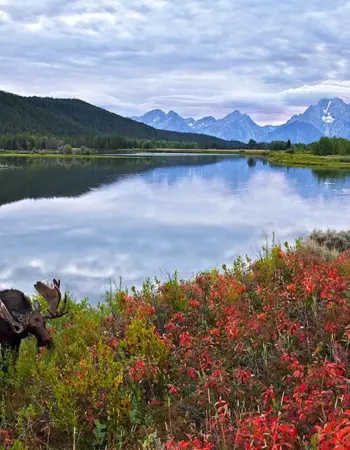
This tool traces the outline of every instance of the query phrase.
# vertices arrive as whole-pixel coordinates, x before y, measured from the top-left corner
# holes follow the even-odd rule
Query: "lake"
[[[200,270],[232,264],[237,255],[248,255],[254,258],[267,236],[270,242],[274,231],[278,242],[293,241],[300,236],[304,237],[315,228],[350,229],[350,172],[277,167],[261,159],[252,160],[242,156],[196,155],[164,155],[129,156],[122,159],[77,160],[9,158],[0,160],[0,239],[1,245],[0,274],[0,288],[13,287],[21,289],[30,295],[34,292],[33,284],[38,280],[60,278],[62,286],[70,291],[77,300],[88,296],[92,304],[100,300],[112,280],[118,283],[121,276],[124,285],[139,287],[148,276],[164,280],[177,269],[181,278],[190,277]]]

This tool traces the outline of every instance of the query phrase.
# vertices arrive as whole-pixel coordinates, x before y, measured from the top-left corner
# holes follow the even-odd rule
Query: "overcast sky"
[[[126,116],[138,115],[155,108],[172,109],[185,116],[201,117],[209,114],[219,118],[236,109],[249,114],[259,123],[280,123],[324,97],[340,97],[350,103],[350,29],[349,25],[350,1],[340,0],[87,0],[0,0],[0,89],[24,95],[45,95],[57,97],[77,97]]]

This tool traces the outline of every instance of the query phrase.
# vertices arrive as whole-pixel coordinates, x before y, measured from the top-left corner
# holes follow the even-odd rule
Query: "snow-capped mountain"
[[[194,125],[195,127],[196,122],[195,119],[191,118],[187,118],[186,120],[185,118],[185,122],[186,122],[188,126],[192,128]]]
[[[205,134],[211,134],[211,132],[215,126],[215,125],[217,121],[214,117],[210,116],[202,118],[196,121],[192,128],[196,130],[198,132]]]
[[[193,132],[188,122],[174,111],[169,111],[167,114],[162,111],[158,109],[156,109],[147,113],[141,117],[131,117],[131,119],[141,122],[158,129],[171,131],[186,132]],[[191,120],[195,123],[194,119]]]
[[[266,134],[265,127],[261,127],[254,122],[248,115],[242,114],[237,110],[231,113],[222,119],[218,120],[211,116],[196,120],[192,118],[184,119],[176,113],[171,111],[167,114],[160,110],[153,110],[140,117],[131,117],[131,119],[141,122],[159,129],[166,130],[197,133],[210,135],[228,140],[236,140],[247,143],[250,139],[259,140]],[[275,129],[270,127],[269,130]]]
[[[311,124],[307,122],[300,122],[297,121],[289,123],[277,127],[272,131],[268,133],[266,138],[266,142],[269,142],[277,140],[287,141],[289,139],[294,143],[303,143],[308,144],[319,140],[323,136],[322,133]]]
[[[259,126],[247,114],[242,114],[236,110],[220,120],[211,116],[196,120],[192,118],[185,119],[176,113],[171,111],[167,114],[160,110],[151,111],[140,117],[131,117],[132,119],[160,129],[183,132],[188,132],[206,134],[229,140],[238,140],[246,143],[251,139],[259,142],[264,141],[281,140],[308,143],[318,140],[323,136],[335,136],[350,139],[350,105],[338,98],[320,100],[318,104],[309,107],[304,113],[294,116],[285,124],[278,126]]]
[[[164,121],[167,115],[161,110],[160,109],[156,109],[146,113],[141,117],[129,117],[133,120],[141,122],[150,126],[152,126],[156,128],[160,128],[161,125]]]
[[[230,136],[232,140],[236,140],[244,142],[247,142],[251,139],[260,140],[261,132],[261,127],[254,122],[248,115],[242,114],[236,110],[228,115],[222,119],[217,121],[214,129],[215,135],[226,139],[226,136]]]
[[[302,114],[292,117],[287,123],[301,122],[305,123],[306,122],[312,124],[322,135],[331,137],[332,136],[342,137],[349,139],[350,137],[350,105],[345,103],[344,101],[338,98],[332,99],[321,99],[317,105],[311,106]]]

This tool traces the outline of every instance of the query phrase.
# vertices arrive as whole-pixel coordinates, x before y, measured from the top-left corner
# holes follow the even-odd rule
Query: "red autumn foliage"
[[[178,302],[185,304],[188,297],[190,308],[174,311],[168,322],[164,338],[173,343],[172,361],[178,360],[179,370],[174,367],[169,371],[180,391],[173,401],[174,410],[181,405],[191,411],[185,424],[174,427],[174,437],[168,443],[168,449],[193,448],[220,448],[259,449],[276,449],[305,448],[305,444],[317,441],[321,450],[350,448],[350,382],[349,347],[350,341],[349,254],[343,254],[334,263],[308,258],[307,252],[281,251],[272,252],[271,256],[255,263],[249,271],[237,270],[202,275],[192,282],[183,283]],[[182,440],[189,422],[197,429],[197,442],[192,439]],[[166,298],[170,291],[163,287],[162,296]],[[196,413],[203,418],[200,423],[196,422]]]
[[[167,450],[287,450],[291,449],[350,450],[350,252],[345,253],[330,262],[302,248],[283,251],[278,247],[250,265],[237,261],[232,269],[201,274],[189,281],[171,280],[129,295],[123,292],[117,292],[109,308],[98,316],[99,347],[93,341],[84,347],[84,357],[79,358],[70,382],[84,393],[75,397],[74,411],[85,446],[98,436],[103,442],[103,448],[117,448],[134,449],[137,443],[147,442],[153,436]],[[11,448],[17,432],[13,425],[0,429],[0,448]],[[50,409],[44,407],[44,412],[35,422],[50,424],[59,444],[62,432],[49,417]],[[34,426],[27,432],[36,444],[25,448],[39,448],[37,442],[47,442],[37,435]],[[64,346],[75,326],[73,317],[68,327],[64,326],[62,341]],[[105,367],[106,380],[96,379],[95,371]],[[89,378],[95,385],[95,394],[89,398]],[[45,402],[51,391],[44,386]],[[115,362],[115,372],[106,366]],[[144,444],[144,448],[154,448],[149,444]],[[87,331],[85,339],[91,339]]]

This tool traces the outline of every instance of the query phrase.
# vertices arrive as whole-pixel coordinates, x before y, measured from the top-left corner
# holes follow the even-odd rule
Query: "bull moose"
[[[30,298],[20,291],[15,289],[11,289],[0,291],[0,340],[2,356],[4,360],[6,351],[10,351],[15,359],[18,357],[21,341],[30,335],[35,335],[37,342],[37,349],[40,350],[40,347],[45,347],[49,349],[53,347],[53,340],[46,327],[46,319],[53,319],[61,317],[67,313],[66,309],[67,299],[66,295],[64,296],[63,307],[60,311],[58,310],[62,297],[60,289],[60,280],[53,279],[53,285],[44,282],[38,281],[34,286],[36,290],[45,300],[50,308],[48,314],[42,315],[40,303],[36,301],[32,304]]]

